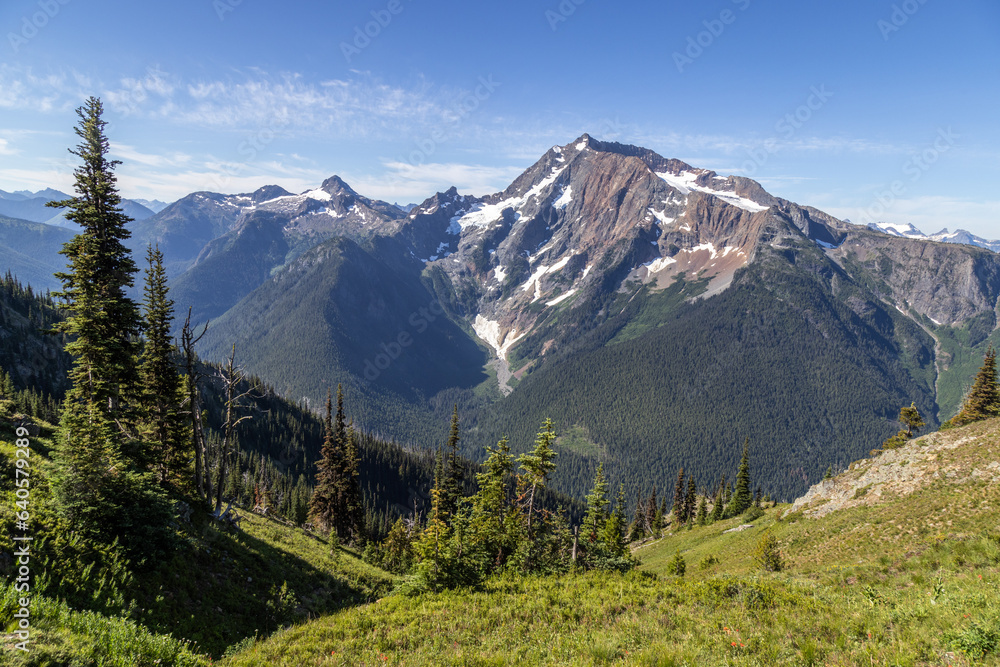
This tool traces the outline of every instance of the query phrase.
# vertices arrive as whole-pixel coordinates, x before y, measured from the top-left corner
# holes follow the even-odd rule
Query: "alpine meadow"
[[[14,667],[335,665],[1000,666],[1000,167],[994,74],[1000,66],[1000,8],[986,0],[761,4],[747,0],[689,3],[412,4],[399,0],[335,7],[311,0],[292,6],[201,0],[163,4],[11,0],[0,14],[0,388],[0,664]]]

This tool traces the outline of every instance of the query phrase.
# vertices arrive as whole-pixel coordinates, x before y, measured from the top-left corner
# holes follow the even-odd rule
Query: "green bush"
[[[751,522],[762,517],[767,513],[760,507],[752,504],[742,515],[742,520],[746,522]]]
[[[784,562],[781,554],[777,547],[777,540],[771,533],[767,532],[761,536],[756,545],[753,553],[754,559],[763,570],[773,572],[778,572],[784,569]]]
[[[667,570],[669,574],[683,577],[686,571],[686,562],[678,550],[668,565]]]
[[[974,621],[971,625],[958,632],[951,633],[948,638],[953,648],[973,658],[982,658],[989,654],[997,653],[1000,646],[1000,632],[996,626],[988,626]]]

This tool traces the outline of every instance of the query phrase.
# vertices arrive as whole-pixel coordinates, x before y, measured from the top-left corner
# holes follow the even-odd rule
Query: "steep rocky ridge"
[[[597,313],[598,318],[612,316],[603,307],[608,293],[634,291],[643,285],[663,290],[677,281],[700,281],[702,297],[725,290],[737,270],[752,261],[761,244],[777,249],[802,237],[819,246],[833,248],[843,242],[847,225],[821,212],[770,196],[757,182],[741,177],[724,177],[638,147],[598,141],[585,134],[573,143],[554,147],[503,191],[483,198],[464,197],[453,191],[436,196],[410,212],[407,229],[427,230],[423,244],[414,248],[414,255],[424,260],[430,273],[444,275],[453,309],[468,319],[477,336],[491,346],[501,367],[513,359],[520,369],[539,357],[558,352],[575,320],[561,315],[566,309]]]
[[[260,189],[254,195],[226,198],[207,210],[217,215],[217,223],[230,225],[225,233],[214,237],[200,248],[190,267],[172,283],[175,303],[182,308],[194,306],[193,321],[201,322],[222,314],[279,270],[308,249],[336,236],[360,239],[389,235],[397,231],[405,214],[394,206],[359,195],[338,177],[333,175],[318,188],[295,196],[273,187]]]
[[[934,242],[887,235],[851,225],[843,242],[830,255],[850,271],[869,276],[872,287],[881,298],[905,310],[910,309],[937,325],[955,326],[982,313],[994,311],[1000,298],[1000,255],[974,246]]]
[[[801,511],[807,516],[820,517],[839,510],[874,505],[906,496],[935,483],[960,485],[975,482],[1000,483],[1000,419],[994,419],[958,429],[928,434],[910,441],[900,449],[886,451],[877,457],[854,461],[846,471],[814,485],[802,496],[795,500],[785,514]]]

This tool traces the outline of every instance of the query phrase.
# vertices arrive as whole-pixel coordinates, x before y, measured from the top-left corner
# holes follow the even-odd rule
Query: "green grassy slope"
[[[31,438],[31,524],[35,547],[32,573],[38,613],[31,653],[25,657],[12,651],[10,637],[4,636],[0,664],[153,664],[151,656],[207,654],[218,657],[230,646],[255,635],[265,636],[282,626],[382,597],[394,586],[395,577],[361,562],[357,554],[340,547],[334,549],[325,539],[278,521],[240,510],[244,518],[239,530],[223,527],[211,520],[206,509],[196,508],[190,524],[177,519],[175,534],[176,549],[170,560],[119,571],[106,548],[75,541],[70,527],[53,514],[47,480],[52,470],[53,427],[42,422],[39,436]],[[13,473],[0,479],[0,543],[13,544],[15,503]],[[15,458],[13,424],[9,402],[0,399],[0,469],[10,472]],[[2,559],[0,569],[6,586],[0,602],[0,624],[8,633],[13,629],[12,602],[5,583],[14,575],[11,559]],[[191,643],[189,648],[162,637],[168,635]],[[56,597],[65,599],[69,606],[56,604]],[[173,657],[159,664],[174,664]],[[178,658],[176,664],[193,664]]]
[[[787,505],[767,510],[747,531],[724,533],[742,523],[742,517],[669,535],[637,549],[644,565],[629,575],[596,573],[549,578],[496,579],[479,588],[408,597],[394,596],[285,630],[223,662],[227,665],[610,665],[1000,665],[1000,489],[993,481],[960,481],[966,472],[1000,459],[1000,419],[916,440],[910,448],[947,446],[932,460],[954,473],[903,496],[882,493],[873,504],[835,512],[817,520],[799,512],[779,520]],[[763,533],[775,535],[787,566],[782,572],[763,572],[752,556]],[[687,564],[685,577],[668,574],[668,564],[679,552]]]

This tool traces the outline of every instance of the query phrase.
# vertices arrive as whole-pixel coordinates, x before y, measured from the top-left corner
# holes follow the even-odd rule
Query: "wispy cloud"
[[[308,81],[298,73],[269,74],[255,69],[233,72],[225,79],[186,81],[155,66],[148,67],[141,76],[124,77],[112,82],[99,82],[70,69],[40,76],[28,69],[2,65],[0,69],[0,108],[25,109],[44,113],[63,112],[76,106],[90,94],[100,94],[111,111],[118,114],[158,120],[168,123],[232,131],[266,128],[304,133],[336,133],[344,138],[400,137],[446,123],[453,123],[458,105],[468,91],[431,85],[421,80],[409,87],[390,85],[367,73],[359,73],[349,80]]]
[[[168,155],[144,153],[132,146],[115,142],[110,142],[110,156],[128,163],[160,168],[172,167],[176,168],[183,167],[191,162],[192,156],[181,153],[173,153]]]
[[[62,112],[71,109],[86,98],[86,91],[79,84],[80,77],[76,76],[71,72],[58,72],[40,75],[30,68],[18,68],[5,64],[0,64],[0,109],[37,111],[41,113]]]

